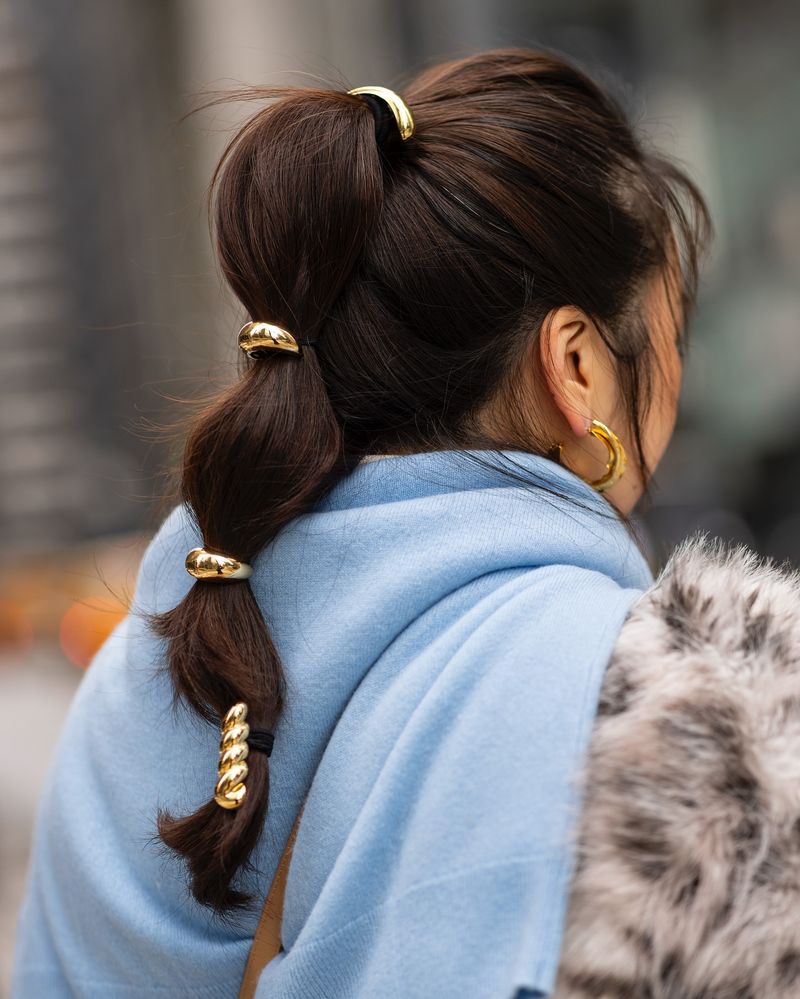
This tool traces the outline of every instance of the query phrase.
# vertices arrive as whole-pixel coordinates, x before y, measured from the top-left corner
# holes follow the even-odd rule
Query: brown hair
[[[378,144],[373,111],[361,98],[330,90],[286,88],[247,92],[268,101],[230,141],[212,181],[216,246],[225,276],[251,319],[279,324],[298,336],[320,338],[301,353],[245,362],[244,376],[200,414],[187,439],[181,491],[208,548],[249,562],[291,520],[311,508],[368,452],[493,447],[541,448],[522,436],[491,442],[477,431],[474,413],[511,375],[526,343],[552,310],[568,303],[594,318],[617,362],[637,460],[645,473],[640,431],[655,363],[641,297],[645,279],[665,270],[676,245],[681,251],[683,316],[695,298],[699,255],[708,231],[708,214],[696,187],[676,166],[641,145],[620,107],[581,71],[551,53],[507,49],[475,55],[429,69],[402,90],[415,118],[415,135],[404,143],[396,133]],[[168,640],[168,660],[176,694],[207,719],[217,721],[235,701],[246,701],[251,725],[273,729],[284,705],[282,665],[248,582],[196,583],[178,606],[155,619],[156,632]],[[222,913],[250,901],[233,883],[259,838],[268,808],[269,764],[263,753],[252,754],[243,807],[227,812],[211,801],[186,818],[159,814],[160,837],[187,860],[194,897]]]

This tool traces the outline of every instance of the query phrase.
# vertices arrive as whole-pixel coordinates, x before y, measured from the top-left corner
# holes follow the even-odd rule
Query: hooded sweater
[[[295,817],[306,801],[286,884],[282,937],[285,950],[263,970],[257,994],[263,999],[367,997],[506,999],[548,995],[555,983],[573,865],[580,798],[577,780],[594,721],[604,672],[630,606],[653,580],[636,544],[605,499],[556,463],[522,451],[431,451],[361,463],[309,512],[287,524],[253,562],[252,588],[286,670],[286,707],[275,729],[268,816],[249,871],[236,884],[256,897],[254,909],[222,921],[193,900],[181,859],[165,851],[155,832],[157,808],[186,815],[211,798],[216,777],[219,731],[189,710],[175,709],[163,644],[148,627],[147,616],[177,605],[193,583],[182,565],[187,552],[203,542],[187,509],[178,506],[162,525],[143,558],[131,611],[99,651],[79,687],[58,741],[37,815],[27,890],[20,916],[12,999],[78,997],[236,997],[264,899]]]

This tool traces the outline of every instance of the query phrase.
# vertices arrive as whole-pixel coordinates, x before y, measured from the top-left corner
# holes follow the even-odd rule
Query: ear
[[[552,311],[545,319],[538,339],[539,357],[546,388],[555,405],[576,437],[583,437],[587,435],[593,412],[592,402],[598,394],[598,360],[596,346],[597,333],[591,320],[580,310],[571,306],[564,306]]]

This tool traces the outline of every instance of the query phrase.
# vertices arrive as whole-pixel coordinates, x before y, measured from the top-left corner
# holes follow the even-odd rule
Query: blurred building
[[[800,526],[794,494],[800,475],[799,393],[800,135],[791,125],[800,92],[800,69],[795,52],[800,7],[768,0],[756,6],[740,0],[678,0],[666,6],[651,0],[405,0],[227,0],[0,0],[0,543],[17,551],[40,549],[155,524],[152,499],[165,488],[159,474],[175,451],[149,429],[176,416],[173,397],[192,396],[209,376],[232,376],[236,311],[226,298],[209,252],[203,193],[236,110],[215,110],[181,121],[204,91],[252,82],[402,83],[402,77],[432,60],[488,46],[548,44],[570,54],[606,79],[656,142],[687,162],[711,201],[719,233],[709,268],[686,382],[684,416],[659,477],[660,491],[648,519],[656,539],[668,545],[698,525],[800,559]]]

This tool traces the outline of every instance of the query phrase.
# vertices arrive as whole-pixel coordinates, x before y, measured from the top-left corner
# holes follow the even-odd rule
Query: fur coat
[[[621,632],[607,672],[585,771],[577,857],[554,999],[780,999],[800,996],[800,576],[741,549],[731,550],[697,538],[679,547],[657,580],[634,607]]]

